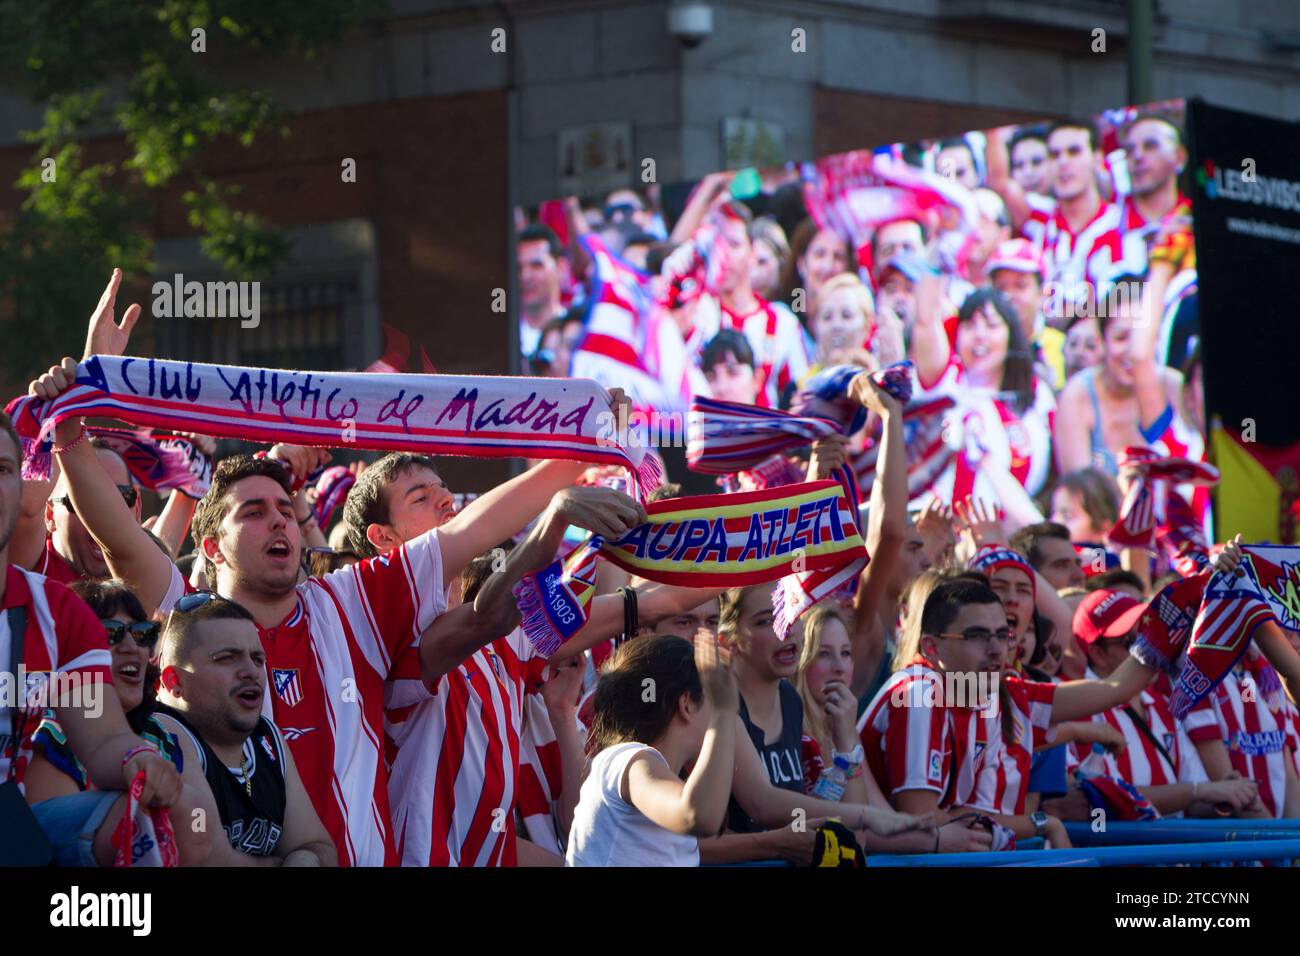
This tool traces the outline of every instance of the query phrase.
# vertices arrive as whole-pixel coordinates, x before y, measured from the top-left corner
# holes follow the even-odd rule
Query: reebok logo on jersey
[[[290,741],[299,739],[309,733],[314,732],[317,728],[313,727],[303,728],[285,727],[281,727],[281,733],[285,740]]]

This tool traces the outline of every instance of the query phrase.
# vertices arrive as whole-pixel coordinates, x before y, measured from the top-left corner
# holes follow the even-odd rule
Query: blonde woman
[[[854,663],[848,623],[839,609],[825,601],[811,609],[803,619],[803,644],[794,683],[803,703],[803,739],[805,782],[810,792],[827,799],[864,803],[870,801],[863,770],[863,750],[856,731],[856,700],[849,687]]]
[[[886,310],[878,314],[871,291],[854,275],[846,272],[831,277],[820,288],[817,307],[812,314],[810,330],[815,343],[814,370],[839,364],[870,364],[862,358],[862,353],[868,352],[879,366],[892,364],[905,358],[901,323],[893,313]]]

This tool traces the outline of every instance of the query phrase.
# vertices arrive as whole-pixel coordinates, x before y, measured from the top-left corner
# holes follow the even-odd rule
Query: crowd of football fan
[[[668,224],[657,191],[618,190],[593,209],[571,200],[519,215],[520,344],[531,373],[559,377],[595,368],[620,407],[618,362],[650,384],[627,392],[639,409],[681,413],[693,394],[781,409],[818,370],[854,364],[866,374],[905,359],[914,364],[916,396],[905,404],[868,379],[850,391],[867,415],[857,435],[828,437],[774,469],[738,472],[708,494],[828,477],[847,463],[869,496],[860,524],[870,558],[855,587],[821,601],[778,639],[770,583],[723,591],[650,583],[602,562],[587,623],[547,658],[523,634],[511,589],[591,533],[614,536],[645,521],[644,507],[614,486],[618,469],[549,460],[470,500],[453,495],[430,457],[406,452],[332,469],[328,450],[285,445],[216,460],[209,485],[176,489],[149,519],[126,462],[74,417],[56,426],[51,481],[22,480],[22,444],[6,418],[0,431],[0,649],[12,671],[104,681],[102,714],[52,699],[49,708],[0,699],[0,776],[16,781],[61,866],[121,863],[124,820],[152,807],[167,818],[181,865],[689,865],[777,859],[800,865],[858,859],[860,854],[1000,850],[1035,836],[1068,847],[1063,821],[1094,820],[1097,808],[1124,815],[1300,817],[1300,714],[1290,699],[1300,662],[1287,637],[1254,645],[1211,694],[1180,721],[1171,716],[1169,679],[1128,654],[1148,599],[1177,574],[1177,545],[1107,547],[1123,493],[1135,479],[1125,447],[1199,461],[1205,446],[1188,202],[1177,185],[1187,158],[1175,121],[1139,113],[1105,128],[1071,121],[897,149],[898,159],[941,177],[974,214],[962,227],[941,207],[878,216],[866,241],[818,226],[796,185],[774,175],[742,202],[726,173],[705,177]],[[653,363],[594,334],[597,308],[622,275],[640,290],[627,327],[654,338]],[[85,354],[125,355],[138,308],[116,321],[117,273],[91,319]],[[1209,530],[1208,492],[1175,489],[1193,535]],[[652,499],[700,488],[675,449],[662,449],[671,480]],[[52,399],[74,383],[70,358],[31,384],[33,394]],[[691,276],[680,252],[711,227],[713,263]],[[1230,572],[1242,558],[1230,542],[1213,559]],[[622,270],[601,278],[600,255]]]

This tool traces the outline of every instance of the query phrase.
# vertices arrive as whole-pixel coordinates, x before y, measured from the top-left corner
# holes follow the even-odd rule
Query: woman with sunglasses
[[[94,611],[104,625],[111,656],[112,681],[132,730],[181,770],[181,751],[174,735],[166,732],[153,715],[154,693],[158,672],[151,662],[160,632],[159,624],[149,620],[134,593],[120,580],[111,579],[98,581],[84,580],[73,583],[70,588]],[[31,736],[32,759],[25,776],[25,798],[33,806],[47,800],[86,794],[85,799],[102,798],[89,815],[76,814],[76,826],[64,833],[68,840],[51,839],[56,845],[56,864],[63,866],[111,865],[115,851],[109,838],[122,814],[114,812],[115,804],[124,801],[122,794],[94,791],[83,764],[73,752],[53,712],[48,710]],[[190,823],[194,809],[208,807],[211,796],[197,794],[185,785],[180,799],[169,808],[182,865],[201,865],[210,853],[210,839],[206,832],[195,833]]]

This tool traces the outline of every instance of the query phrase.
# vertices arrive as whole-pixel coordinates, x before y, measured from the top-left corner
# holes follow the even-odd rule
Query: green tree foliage
[[[0,235],[0,325],[5,341],[23,346],[0,351],[10,374],[27,375],[54,357],[79,349],[86,316],[115,265],[129,276],[150,273],[153,242],[147,227],[160,190],[180,188],[190,224],[200,233],[203,253],[228,273],[240,278],[262,277],[287,250],[286,240],[269,222],[249,211],[235,208],[236,187],[216,183],[200,171],[202,153],[217,141],[252,148],[257,140],[287,135],[281,110],[261,91],[238,87],[239,64],[270,57],[308,59],[381,7],[379,0],[311,0],[310,4],[269,0],[76,0],[0,0],[0,66],[7,83],[43,107],[43,123],[22,136],[34,146],[31,163],[14,185],[26,195],[11,227]]]

